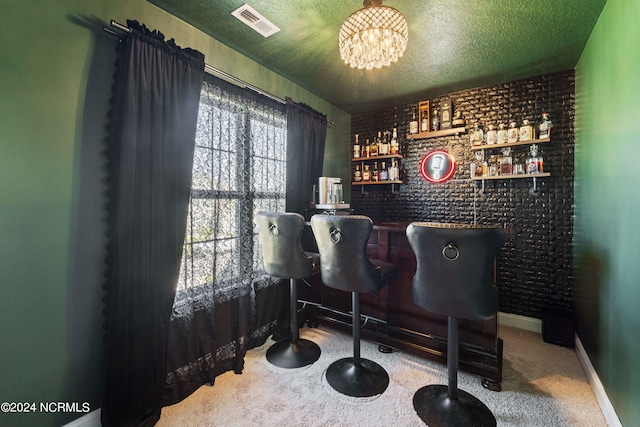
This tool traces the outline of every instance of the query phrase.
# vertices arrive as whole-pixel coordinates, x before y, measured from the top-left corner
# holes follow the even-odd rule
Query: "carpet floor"
[[[295,369],[280,369],[267,362],[265,352],[273,342],[270,338],[264,345],[249,352],[245,360],[245,369],[241,375],[228,372],[217,377],[215,386],[203,386],[180,403],[164,408],[157,426],[286,427],[408,427],[425,425],[416,414],[412,402],[414,393],[426,384],[447,384],[446,366],[398,350],[388,354],[379,352],[377,343],[362,340],[361,356],[379,363],[389,373],[390,383],[385,392],[373,398],[352,398],[338,393],[327,384],[324,375],[326,368],[335,360],[353,355],[351,336],[323,326],[316,329],[302,328],[299,336],[317,342],[322,351],[320,359],[311,366]],[[495,416],[498,426],[598,427],[607,425],[593,392],[573,350],[543,342],[541,334],[501,325],[498,331],[504,342],[502,392],[493,392],[482,387],[480,377],[460,371],[458,375],[459,388],[472,394],[488,406]]]

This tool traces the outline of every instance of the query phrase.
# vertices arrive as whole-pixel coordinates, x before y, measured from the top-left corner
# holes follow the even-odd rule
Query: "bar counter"
[[[380,351],[400,350],[446,364],[447,317],[427,312],[416,305],[412,297],[412,279],[416,269],[416,259],[406,236],[406,227],[410,222],[375,223],[368,243],[367,252],[370,258],[397,264],[399,271],[397,279],[375,293],[361,294],[361,309],[366,321],[362,331],[362,337],[381,344]],[[459,320],[459,369],[484,377],[483,384],[489,388],[499,390],[502,377],[502,341],[497,335],[497,317],[482,322]],[[351,330],[351,319],[350,315],[351,301],[350,294],[324,286],[319,273],[311,281],[311,286],[299,289],[300,300],[308,301],[307,319],[310,324],[321,322],[346,331]]]

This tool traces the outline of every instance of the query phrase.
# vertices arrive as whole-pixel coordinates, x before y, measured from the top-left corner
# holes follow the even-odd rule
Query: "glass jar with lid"
[[[513,161],[511,153],[511,147],[506,147],[502,149],[502,157],[498,158],[499,167],[498,171],[499,175],[513,175]]]
[[[510,143],[517,142],[518,140],[518,135],[519,129],[515,121],[514,121],[510,123],[507,135],[507,142]]]

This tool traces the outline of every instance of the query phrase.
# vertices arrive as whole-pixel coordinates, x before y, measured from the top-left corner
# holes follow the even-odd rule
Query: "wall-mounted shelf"
[[[403,184],[403,181],[395,181],[385,180],[383,181],[366,181],[352,182],[352,185],[371,185],[390,184]]]
[[[365,162],[381,160],[388,159],[402,159],[403,157],[402,155],[398,154],[390,154],[388,155],[372,156],[366,157],[352,158],[351,161],[354,162]]]
[[[531,178],[548,177],[552,175],[549,173],[537,173],[533,174],[528,174],[506,175],[484,176],[470,178],[475,181],[491,180],[510,179],[527,178]]]
[[[443,136],[449,136],[467,132],[465,127],[457,127],[455,128],[447,129],[443,130],[428,132],[421,132],[414,134],[407,134],[406,138],[409,140],[427,139],[440,137]]]
[[[501,149],[506,147],[510,147],[517,146],[538,144],[550,142],[550,138],[546,138],[542,139],[539,139],[527,141],[520,141],[508,143],[492,144],[484,144],[479,146],[475,146],[471,147],[471,151],[475,151],[487,149]]]

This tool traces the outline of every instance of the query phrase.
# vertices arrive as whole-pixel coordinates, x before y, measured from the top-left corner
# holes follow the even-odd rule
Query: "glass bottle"
[[[399,154],[399,145],[397,139],[397,128],[393,128],[392,138],[391,140],[390,149],[390,153],[393,154]]]
[[[364,169],[362,172],[362,180],[365,181],[370,181],[371,179],[370,165],[366,164],[364,165]]]
[[[547,112],[543,112],[542,115],[542,121],[539,125],[539,138],[541,139],[550,138],[551,130],[552,126],[553,127],[552,123],[549,118],[549,114]]]
[[[414,134],[418,133],[418,123],[416,119],[416,115],[414,111],[413,115],[413,119],[409,124],[409,130],[410,134]]]
[[[383,161],[381,164],[381,169],[379,179],[380,177],[380,181],[387,181],[389,180],[389,176],[385,161],[384,163]]]
[[[374,162],[374,165],[371,177],[372,181],[379,181],[379,177],[378,164],[377,162]]]
[[[488,125],[488,129],[486,137],[486,141],[488,145],[491,144],[496,144],[497,142],[497,130],[495,130],[493,125]]]
[[[355,143],[353,149],[353,157],[356,158],[360,158],[361,152],[361,148],[359,144],[359,135],[357,134],[355,134]]]
[[[526,165],[526,172],[529,174],[544,173],[544,168],[543,159],[541,155],[539,155],[538,148],[537,144],[533,144],[530,148],[530,152],[531,156],[527,158]]]
[[[482,130],[479,126],[479,122],[474,122],[474,128],[473,130],[470,134],[470,141],[472,146],[477,146],[481,145],[484,141],[484,134]]]
[[[432,131],[438,131],[440,128],[440,121],[438,111],[439,110],[435,109],[433,110],[432,123]]]
[[[518,140],[518,135],[519,129],[515,121],[514,121],[510,123],[507,136],[507,142],[510,143],[517,142]]]
[[[353,177],[354,182],[361,182],[363,178],[362,179],[362,174],[360,168],[360,164],[356,164],[355,167],[355,169]]]
[[[513,175],[513,161],[511,153],[511,147],[507,147],[502,149],[502,157],[498,160],[499,164],[499,172],[498,170],[499,175]]]
[[[519,135],[518,140],[521,141],[532,141],[534,138],[533,126],[530,124],[529,120],[525,119],[522,125],[519,129]]]
[[[508,132],[506,128],[505,124],[501,123],[498,125],[497,138],[497,143],[500,144],[508,142]]]
[[[378,156],[378,140],[377,140],[374,138],[370,146],[370,156],[373,157]]]
[[[483,150],[480,150],[475,152],[475,161],[471,163],[471,169],[470,174],[471,178],[483,176],[483,161],[484,159]]]
[[[389,132],[385,131],[383,135],[382,143],[380,153],[380,155],[387,155],[390,153]]]
[[[397,181],[399,178],[399,173],[397,163],[395,159],[393,159],[390,167],[389,168],[389,180],[392,181]]]
[[[371,156],[371,148],[369,139],[367,137],[365,147],[364,157],[368,157],[367,158]]]

